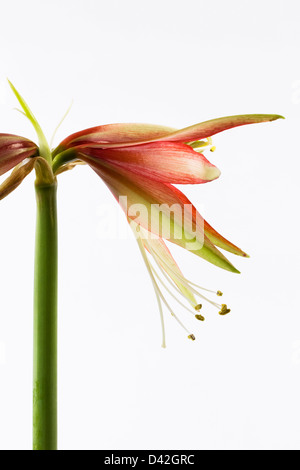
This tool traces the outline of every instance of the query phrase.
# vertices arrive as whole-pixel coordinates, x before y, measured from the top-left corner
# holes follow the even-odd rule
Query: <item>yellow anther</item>
[[[188,339],[192,339],[190,340],[195,341],[196,338],[195,337],[193,334],[190,334],[188,337]]]
[[[219,289],[216,293],[217,296],[222,296],[223,294]]]
[[[216,146],[212,146],[210,149],[211,152],[214,152],[216,150]]]
[[[199,314],[196,314],[195,317],[197,320],[204,321],[205,319],[205,317]]]
[[[222,304],[221,306],[221,310],[219,312],[220,315],[224,315],[228,314],[231,310],[227,308],[227,305],[226,304]]]
[[[199,304],[194,307],[196,311],[198,311],[202,308],[202,304]]]

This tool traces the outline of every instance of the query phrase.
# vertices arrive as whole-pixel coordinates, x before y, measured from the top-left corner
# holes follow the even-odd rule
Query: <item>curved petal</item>
[[[220,248],[225,250],[236,255],[244,257],[249,258],[249,255],[225,238],[220,234],[212,227],[209,225],[207,221],[204,221],[204,228],[206,236],[209,238],[212,243]]]
[[[212,227],[207,221],[203,219],[203,224],[204,232],[208,239],[215,245],[229,252],[239,256],[246,257],[250,257],[246,253],[235,245],[225,238]],[[174,187],[173,189],[176,194],[178,198],[187,209],[191,211],[190,216],[193,222],[193,229],[195,227],[200,219],[200,216],[197,210],[192,204],[186,196],[181,191]]]
[[[209,137],[216,134],[229,129],[245,125],[273,121],[281,118],[285,119],[282,116],[273,114],[250,114],[246,115],[239,115],[223,117],[207,121],[197,124],[188,127],[174,132],[173,133],[159,139],[165,141],[190,142]]]
[[[33,170],[36,158],[31,158],[26,161],[21,162],[20,164],[15,167],[11,173],[0,186],[0,200],[7,196],[19,186],[27,175]]]
[[[26,158],[36,155],[38,151],[38,147],[31,141],[23,137],[18,136],[9,134],[0,134],[0,175],[4,174]]]
[[[107,149],[87,148],[83,150],[84,154],[96,160],[105,161],[110,167],[114,168],[118,171],[123,170],[130,171],[135,174],[149,178],[159,182],[165,182],[175,184],[191,184],[204,183],[218,178],[220,174],[220,170],[212,164],[201,154],[195,151],[186,144],[169,142],[156,142],[148,144],[121,148]]]
[[[119,173],[119,178],[120,180],[128,178],[128,170],[124,167],[118,166],[114,163],[113,165],[103,159],[87,156],[88,151],[92,156],[94,151],[90,150],[84,149],[85,154],[79,152],[72,149],[70,149],[58,155],[53,163],[53,170],[57,175],[62,167],[62,170],[68,162],[75,161],[80,158],[87,163],[96,168],[111,170]],[[215,245],[227,251],[239,256],[248,257],[246,253],[221,235],[202,218],[202,227],[208,239]],[[198,220],[201,220],[201,216],[185,195],[176,188],[172,186],[173,193],[176,193],[176,196],[186,208],[191,207],[191,211],[190,218],[192,221],[194,231]],[[138,173],[129,172],[132,178],[139,177]],[[146,170],[141,169],[141,174],[145,177]],[[162,181],[163,176],[162,175],[158,182]],[[148,178],[150,181],[150,177],[148,174]]]
[[[223,117],[203,122],[178,130],[161,126],[142,124],[112,124],[89,129],[73,134],[64,140],[57,148],[54,152],[55,155],[71,147],[91,147],[106,148],[125,147],[153,142],[154,141],[169,141],[186,143],[209,137],[226,130],[243,125],[273,121],[284,117],[274,114],[248,114],[244,115],[239,115]]]
[[[192,219],[192,210],[185,207],[180,199],[177,195],[178,190],[171,185],[166,183],[159,183],[154,180],[140,176],[127,171],[122,174],[105,167],[98,162],[92,161],[83,156],[83,160],[85,160],[104,181],[124,210],[128,218],[133,220],[149,231],[155,236],[167,239],[201,257],[215,265],[232,272],[239,272],[230,262],[210,241],[205,235],[201,227],[201,220],[195,225]],[[124,195],[126,198],[126,203],[124,208]]]
[[[78,146],[87,146],[96,145],[101,146],[101,144],[116,147],[121,144],[127,143],[130,145],[134,145],[139,142],[152,141],[169,134],[175,131],[176,129],[159,125],[130,123],[118,123],[114,124],[110,124],[89,128],[73,134],[63,140],[54,152],[54,156],[66,149]]]

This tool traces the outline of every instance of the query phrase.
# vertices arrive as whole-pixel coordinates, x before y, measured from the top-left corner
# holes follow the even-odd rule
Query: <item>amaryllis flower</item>
[[[71,135],[62,141],[55,149],[51,150],[41,128],[25,101],[10,82],[12,89],[22,108],[21,112],[30,120],[38,135],[38,145],[25,138],[9,134],[0,134],[0,176],[11,170],[10,175],[0,184],[0,200],[16,188],[31,171],[35,168],[36,217],[33,324],[33,450],[57,450],[57,282],[58,266],[57,207],[57,177],[80,164],[88,164],[104,182],[120,205],[133,232],[153,285],[158,303],[163,335],[162,346],[165,347],[164,310],[168,312],[184,329],[191,340],[195,339],[194,334],[184,324],[169,302],[169,297],[199,321],[203,321],[202,302],[215,306],[221,316],[231,312],[227,305],[216,301],[222,294],[220,290],[213,291],[200,286],[184,276],[167,246],[167,241],[182,247],[216,266],[234,273],[239,272],[219,249],[247,258],[247,254],[216,231],[199,213],[196,208],[175,185],[188,184],[201,184],[213,181],[220,176],[220,170],[202,154],[209,149],[213,152],[212,135],[242,125],[277,120],[281,115],[247,115],[226,117],[208,121],[179,130],[163,126],[144,124],[111,124],[87,129]]]
[[[162,304],[186,330],[190,339],[195,339],[194,335],[185,327],[176,315],[166,299],[165,291],[199,320],[204,320],[204,316],[198,312],[202,306],[198,298],[214,305],[222,316],[230,311],[225,304],[220,304],[203,294],[209,289],[198,286],[184,277],[172,256],[163,238],[186,249],[219,267],[235,273],[239,272],[218,248],[246,258],[246,253],[222,236],[205,221],[191,202],[174,184],[200,184],[212,181],[220,176],[220,170],[206,159],[202,152],[208,149],[214,150],[211,138],[214,134],[238,126],[275,120],[281,116],[275,115],[243,115],[220,118],[208,121],[179,130],[156,125],[140,124],[111,124],[92,128],[73,134],[62,141],[53,153],[53,168],[56,173],[69,168],[70,163],[75,164],[80,161],[88,164],[106,184],[123,209],[134,232],[142,255],[153,283],[160,310],[163,332],[163,347],[165,343],[163,313]],[[167,237],[163,232],[160,221],[166,222],[170,229]],[[190,308],[186,307],[184,300],[190,304]],[[218,296],[223,294],[219,291],[215,291]],[[122,203],[126,195],[126,204]]]
[[[0,174],[14,168],[13,172],[0,188],[0,199],[18,186],[26,175],[35,167],[39,166],[47,177],[51,179],[81,163],[88,164],[97,174],[107,186],[120,204],[134,233],[154,286],[163,325],[163,305],[188,332],[188,338],[195,339],[194,335],[183,325],[166,299],[166,293],[174,297],[179,304],[190,312],[199,320],[204,320],[204,316],[199,312],[203,301],[211,303],[223,316],[229,312],[226,304],[221,304],[209,298],[205,292],[214,292],[195,284],[184,276],[175,261],[164,240],[165,239],[184,248],[214,265],[234,273],[239,272],[218,248],[239,256],[247,257],[246,253],[217,232],[207,221],[203,219],[195,207],[174,184],[201,184],[213,181],[220,176],[220,170],[202,154],[207,150],[214,150],[211,137],[220,132],[243,125],[276,120],[282,116],[264,114],[231,116],[211,120],[179,130],[163,126],[146,124],[111,124],[90,128],[73,134],[65,139],[45,158],[45,153],[48,148],[40,128],[25,102],[11,85],[26,115],[31,121],[37,131],[39,138],[39,146],[25,138],[6,134],[0,134]],[[169,227],[169,232],[165,234],[164,227]],[[216,296],[222,295],[220,291],[215,291]],[[163,345],[165,345],[165,338],[163,333]]]

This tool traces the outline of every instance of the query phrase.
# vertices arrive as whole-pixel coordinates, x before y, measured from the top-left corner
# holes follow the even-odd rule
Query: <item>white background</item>
[[[215,228],[252,255],[250,259],[230,258],[243,274],[236,275],[220,270],[176,247],[172,250],[187,277],[205,286],[222,290],[233,312],[224,318],[208,307],[205,323],[196,322],[178,308],[177,313],[191,327],[198,341],[187,341],[185,332],[167,315],[167,350],[162,350],[159,317],[154,292],[134,240],[102,239],[101,229],[103,205],[116,203],[102,182],[85,166],[59,176],[59,449],[300,449],[300,391],[299,232],[299,138],[300,120],[299,1],[284,0],[219,1],[188,0],[32,1],[6,1],[1,8],[0,130],[37,139],[29,123],[13,109],[17,104],[5,80],[8,76],[29,103],[49,138],[73,98],[73,109],[57,134],[56,144],[72,132],[109,122],[150,122],[179,128],[224,115],[247,113],[282,113],[287,120],[230,130],[215,137],[216,152],[207,156],[223,171],[220,179],[210,184],[182,188]],[[35,214],[33,174],[0,205],[1,228],[0,241],[0,449],[31,449],[32,316],[33,257]],[[126,223],[120,211],[116,211],[121,225]]]

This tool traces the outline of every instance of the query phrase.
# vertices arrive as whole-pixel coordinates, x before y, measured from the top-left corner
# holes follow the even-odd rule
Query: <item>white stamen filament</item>
[[[156,250],[151,247],[149,243],[145,240],[147,247],[155,260],[158,266],[162,269],[159,263],[157,262],[156,257],[160,259],[161,262],[165,265],[168,270],[170,270],[180,283],[184,285],[187,289],[190,289],[193,293],[214,306],[219,309],[222,309],[221,305],[211,300],[203,295],[191,286],[195,286],[202,290],[204,290],[216,294],[216,292],[201,287],[196,284],[193,283],[177,273],[170,267],[162,257],[158,254]]]
[[[162,330],[162,347],[164,348],[166,347],[165,334],[165,329],[163,313],[160,297],[160,290],[156,282],[149,265],[149,262],[146,255],[145,250],[141,241],[140,238],[137,238],[138,245],[140,249],[142,256],[149,274],[154,288],[158,303],[160,315]]]
[[[171,314],[180,325],[188,334],[189,336],[193,336],[190,332],[175,314],[166,300],[159,287],[157,283],[153,274],[155,271],[153,267],[148,259],[143,243],[140,238],[137,238],[137,240],[140,250],[149,273],[157,294]],[[182,303],[176,299],[174,296],[164,284],[158,276],[158,278],[162,284],[171,295],[180,303]],[[165,344],[165,337],[164,328],[163,331],[163,344]],[[182,304],[186,309],[187,307]],[[161,318],[163,319],[162,315]]]
[[[172,292],[166,285],[161,278],[153,266],[151,266],[153,272],[164,288],[178,303],[190,313],[194,316],[195,314],[192,310],[182,303]],[[184,296],[182,292],[178,289],[176,285],[175,285],[170,281],[169,281],[174,289],[179,292],[182,296]]]
[[[208,289],[201,286],[190,281],[182,276],[179,276],[179,274],[175,272],[159,254],[155,249],[156,248],[151,247],[149,243],[148,243],[146,239],[145,242],[147,243],[147,247],[155,259],[155,257],[157,257],[167,266],[169,270],[171,270],[174,275],[178,278],[189,287],[188,284],[189,284],[196,287],[201,290],[215,294],[217,294],[217,292],[213,290]]]
[[[188,300],[186,297],[176,284],[170,278],[166,272],[161,266],[157,259],[155,254],[149,245],[147,243],[147,248],[148,248],[156,264],[161,272],[171,286],[182,296],[187,300]],[[153,270],[155,269],[152,266]],[[156,275],[158,278],[157,272]],[[194,304],[192,304],[193,306],[194,308]],[[176,300],[178,301],[177,297]]]

